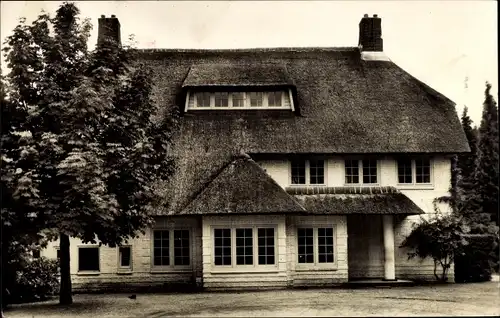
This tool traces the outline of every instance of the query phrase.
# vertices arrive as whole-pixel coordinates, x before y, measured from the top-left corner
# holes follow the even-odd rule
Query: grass
[[[79,294],[74,296],[74,304],[69,306],[59,306],[56,299],[40,303],[13,305],[5,314],[6,318],[15,317],[145,317],[154,318],[178,316],[218,317],[265,316],[269,317],[284,316],[411,316],[487,315],[496,316],[500,314],[499,282],[486,282],[482,283],[388,288],[288,290],[253,292],[229,292],[181,294],[137,294],[137,300],[128,299],[129,294]]]

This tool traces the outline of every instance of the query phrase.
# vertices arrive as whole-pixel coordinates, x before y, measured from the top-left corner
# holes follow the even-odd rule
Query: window
[[[59,259],[60,259],[60,248],[59,247],[55,247],[56,251],[56,258]]]
[[[190,252],[190,246],[191,242],[190,237],[190,231],[186,229],[175,229],[171,230],[154,230],[153,233],[154,238],[153,247],[153,266],[169,267],[176,266],[190,266],[190,261],[191,257]]]
[[[273,107],[278,107],[282,106],[282,92],[271,92],[269,93],[268,94],[268,106]]]
[[[313,159],[311,160],[291,160],[291,184],[304,185],[325,185],[325,161],[318,159]]]
[[[408,159],[400,159],[397,161],[398,171],[398,183],[403,184],[431,184],[431,165],[429,159],[418,159],[414,160]]]
[[[248,227],[246,228],[215,228],[213,233],[214,241],[214,265],[219,266],[236,267],[241,266],[252,267],[264,265],[275,265],[275,250],[276,246],[275,241],[275,227]]]
[[[363,184],[374,184],[378,182],[377,171],[377,160],[369,159],[365,159],[361,160],[345,160],[345,184],[359,184],[361,179]]]
[[[78,271],[100,271],[99,260],[99,247],[78,247]]]
[[[258,228],[258,265],[271,265],[275,264],[275,247],[274,228]]]
[[[284,91],[258,92],[198,92],[188,93],[188,97],[186,101],[186,105],[187,109],[206,109],[208,108],[228,110],[246,108],[244,109],[260,108],[293,109],[293,102],[291,99],[290,91]]]
[[[253,107],[262,107],[263,105],[263,93],[261,92],[252,92],[248,95],[250,95],[250,106]]]
[[[200,93],[196,93],[196,103],[197,107],[209,107],[211,106],[210,99],[211,94],[206,92],[202,92]]]
[[[131,246],[120,246],[119,249],[119,267],[121,268],[125,268],[130,269],[132,266],[132,261]]]
[[[298,258],[297,260],[299,264],[313,264],[334,263],[334,229],[330,227],[323,228],[298,228],[297,231]]]
[[[41,257],[41,253],[40,250],[33,250],[32,253],[32,257],[36,259],[36,258],[40,258]]]
[[[216,93],[215,94],[215,107],[228,107],[229,104],[228,103],[229,100],[228,93],[222,92],[218,92]]]

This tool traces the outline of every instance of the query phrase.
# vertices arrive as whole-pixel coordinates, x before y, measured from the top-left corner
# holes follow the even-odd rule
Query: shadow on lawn
[[[106,302],[98,300],[90,300],[74,302],[73,304],[69,305],[61,305],[54,300],[50,300],[48,301],[40,302],[24,304],[17,304],[9,306],[4,311],[4,313],[13,312],[21,309],[24,310],[28,310],[34,314],[36,313],[51,314],[60,314],[61,312],[68,313],[78,314],[91,312],[100,310],[102,307],[106,306]]]

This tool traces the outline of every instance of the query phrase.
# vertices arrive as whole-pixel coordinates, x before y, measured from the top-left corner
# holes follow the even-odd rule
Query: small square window
[[[273,107],[278,107],[282,106],[282,92],[271,92],[269,93],[268,94],[268,106]]]
[[[79,247],[78,252],[78,271],[100,271],[99,260],[99,247]]]
[[[199,92],[201,93],[196,93],[196,103],[197,107],[210,107],[210,95],[212,94],[205,92]]]
[[[132,257],[131,252],[131,247],[129,246],[123,246],[119,247],[119,255],[120,267],[125,268],[130,268],[132,263],[131,258]]]
[[[250,106],[253,107],[262,107],[263,105],[263,93],[261,92],[254,92],[250,93]]]
[[[305,161],[303,160],[296,160],[291,162],[291,170],[292,184],[305,184],[306,182],[306,168]]]
[[[229,98],[228,93],[224,92],[216,92],[215,95],[215,107],[228,107],[228,102]]]

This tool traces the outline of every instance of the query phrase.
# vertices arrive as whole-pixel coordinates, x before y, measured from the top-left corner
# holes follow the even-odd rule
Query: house
[[[155,212],[155,225],[128,245],[113,248],[71,241],[71,270],[74,290],[185,284],[202,286],[206,289],[276,288],[302,286],[328,286],[362,278],[395,279],[433,279],[433,261],[408,260],[407,251],[398,247],[420,216],[434,213],[433,199],[447,194],[450,184],[450,159],[453,154],[470,151],[452,101],[404,71],[384,54],[380,17],[364,15],[359,24],[359,46],[336,48],[278,48],[217,50],[141,49],[141,59],[155,70],[155,99],[163,108],[177,107],[181,113],[180,126],[172,147],[177,169],[166,189],[163,208]],[[116,17],[103,17],[99,21],[99,35],[120,38],[120,25]],[[57,242],[53,242],[41,255],[56,257]],[[441,211],[448,211],[448,206],[439,204]]]

